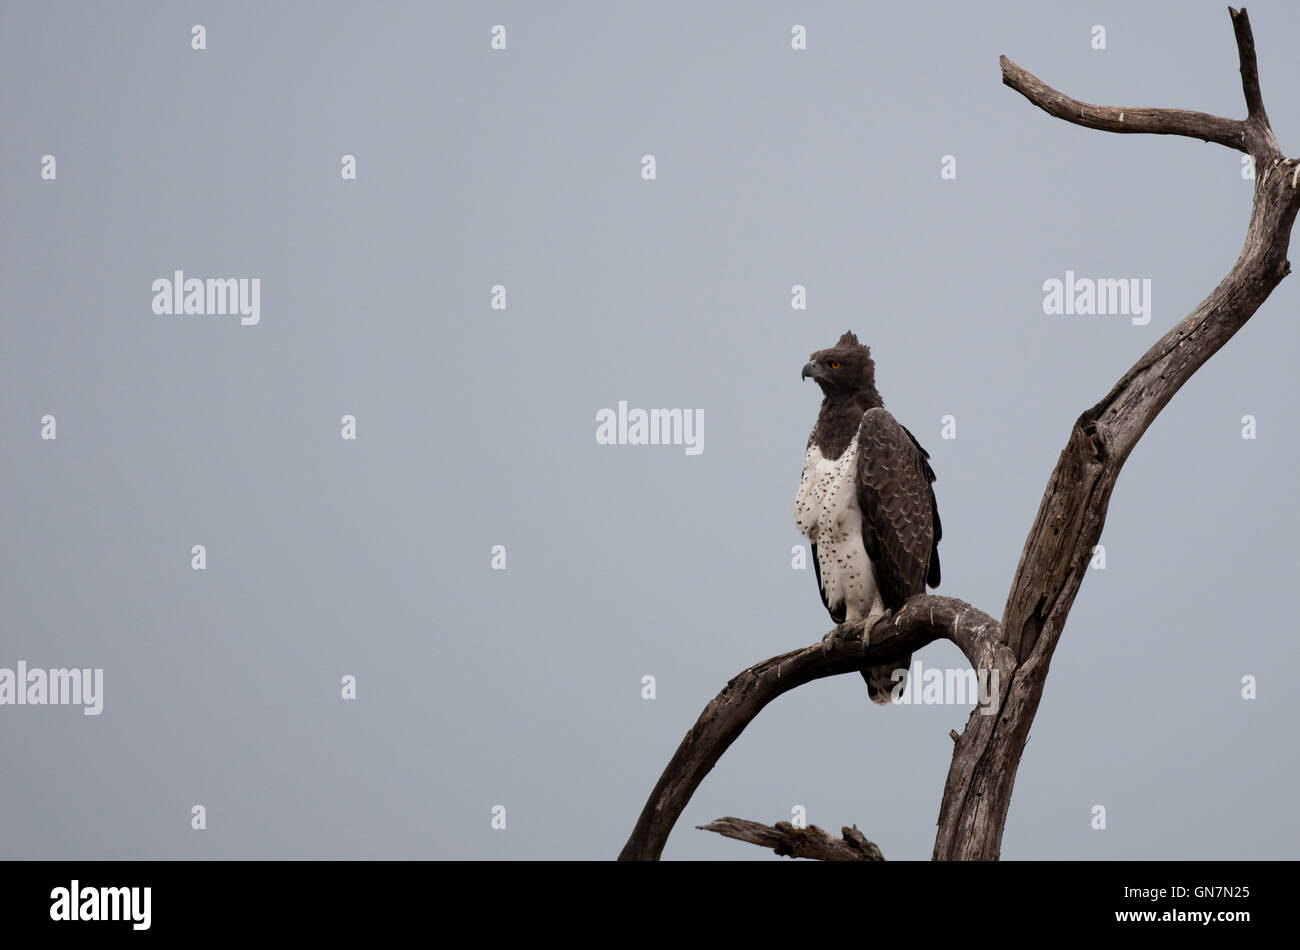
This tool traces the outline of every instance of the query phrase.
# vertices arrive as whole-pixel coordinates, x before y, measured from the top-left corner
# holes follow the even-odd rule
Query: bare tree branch
[[[798,829],[789,822],[778,822],[774,827],[743,819],[724,817],[697,828],[718,833],[724,836],[773,849],[780,856],[830,861],[885,861],[879,848],[863,836],[856,826],[842,828],[842,838],[836,838],[816,825]]]
[[[912,598],[896,616],[878,624],[863,643],[861,629],[846,629],[825,647],[813,646],[757,664],[733,679],[705,710],[659,779],[620,858],[656,860],[689,797],[731,742],[766,704],[781,693],[811,680],[897,659],[942,636],[955,642],[975,667],[1000,672],[1000,702],[996,716],[974,711],[955,745],[940,812],[934,859],[997,859],[1016,773],[1041,696],[1050,661],[1104,525],[1110,497],[1124,462],[1157,415],[1189,378],[1240,329],[1287,274],[1290,233],[1300,204],[1300,161],[1283,157],[1267,118],[1260,88],[1253,37],[1246,10],[1231,10],[1248,116],[1235,121],[1197,112],[1093,106],[1061,94],[1002,56],[1003,81],[1036,105],[1062,120],[1104,131],[1186,135],[1250,153],[1256,172],[1251,216],[1240,258],[1205,300],[1154,344],[1097,404],[1080,415],[1052,473],[1014,576],[1001,624],[963,602],[931,595]],[[760,843],[771,844],[770,828]]]
[[[1229,119],[1205,113],[1174,109],[1098,106],[1076,100],[1049,86],[1004,55],[999,60],[1004,84],[1019,92],[1032,103],[1057,118],[1088,128],[1117,133],[1139,133],[1177,135],[1201,139],[1251,154],[1258,164],[1267,164],[1283,155],[1270,127],[1262,100],[1253,37],[1246,9],[1238,11],[1229,8],[1238,48],[1241,76],[1248,112],[1247,120]]]
[[[1031,102],[1055,117],[1088,128],[1117,133],[1143,133],[1188,136],[1246,151],[1244,122],[1193,111],[1136,107],[1097,106],[1068,97],[1047,85],[1004,55],[1000,57],[1003,82],[1023,95]]]
[[[1248,118],[1265,126],[1269,125],[1261,93],[1253,36],[1247,12],[1244,8],[1239,11],[1229,7],[1238,48],[1243,91],[1248,110]]]

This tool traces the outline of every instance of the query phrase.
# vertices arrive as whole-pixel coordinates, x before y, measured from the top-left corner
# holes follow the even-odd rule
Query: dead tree
[[[761,662],[737,675],[706,708],[661,775],[619,860],[657,860],[677,819],[703,778],[758,712],[778,695],[812,680],[896,661],[940,637],[955,642],[975,669],[997,671],[1000,685],[997,715],[972,714],[956,743],[943,795],[933,856],[935,860],[989,860],[998,858],[1016,772],[1041,696],[1050,662],[1102,530],[1111,494],[1122,466],[1149,425],[1185,382],[1246,323],[1290,269],[1287,254],[1291,227],[1300,206],[1300,161],[1283,156],[1270,125],[1261,95],[1253,37],[1247,13],[1229,8],[1238,50],[1247,117],[1241,121],[1185,110],[1094,106],[1064,96],[1005,57],[1000,58],[1003,82],[1052,116],[1084,127],[1111,132],[1180,135],[1216,143],[1251,155],[1255,170],[1252,211],[1241,255],[1213,292],[1134,363],[1102,400],[1079,416],[1050,478],[1016,570],[1001,622],[961,601],[943,596],[919,595],[869,631],[845,625],[835,638]],[[842,842],[824,832],[724,818],[704,828],[776,849],[780,855],[879,861],[879,851],[854,827],[845,829]]]

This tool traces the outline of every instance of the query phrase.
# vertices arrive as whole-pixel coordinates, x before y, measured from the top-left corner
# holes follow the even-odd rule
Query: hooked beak
[[[825,376],[825,371],[815,362],[809,362],[803,367],[800,380],[810,378],[819,379]]]

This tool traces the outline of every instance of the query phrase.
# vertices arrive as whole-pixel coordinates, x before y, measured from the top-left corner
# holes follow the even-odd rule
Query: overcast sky
[[[705,704],[741,668],[817,640],[831,627],[810,569],[792,568],[794,494],[820,395],[799,369],[849,328],[872,348],[884,403],[931,453],[943,526],[943,592],[1000,615],[1028,528],[1073,420],[1226,274],[1240,250],[1251,200],[1239,153],[1186,138],[1105,135],[1050,118],[999,82],[999,53],[1083,101],[1245,115],[1232,30],[1224,3],[494,3],[5,4],[0,6],[3,345],[0,349],[0,668],[102,668],[102,714],[61,706],[0,706],[0,856],[22,858],[614,858],[662,769]],[[1105,569],[1089,571],[1064,632],[1014,788],[1003,858],[1297,858],[1295,715],[1300,657],[1294,625],[1297,310],[1300,282],[1291,277],[1167,407],[1128,460],[1108,510]],[[944,779],[970,704],[874,707],[853,674],[803,686],[766,709],[705,779],[668,842],[665,859],[777,859],[768,852],[693,829],[720,815],[858,826],[892,859],[929,858]],[[1284,151],[1300,143],[1300,7],[1252,2],[1263,95]],[[1075,277],[1151,280],[1151,318],[1044,314],[1044,284]],[[259,280],[259,317],[155,314],[153,284],[184,277]],[[619,406],[689,410],[703,448],[597,443],[597,413]],[[925,666],[960,667],[957,648],[940,642],[917,654]]]

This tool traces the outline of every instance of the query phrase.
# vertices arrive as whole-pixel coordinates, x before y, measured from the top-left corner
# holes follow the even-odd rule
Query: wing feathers
[[[881,407],[864,412],[858,433],[858,499],[862,514],[864,543],[875,569],[882,599],[887,608],[898,609],[908,597],[924,592],[928,583],[937,586],[940,574],[937,544],[942,532],[932,487],[935,476],[925,452],[913,435]]]

